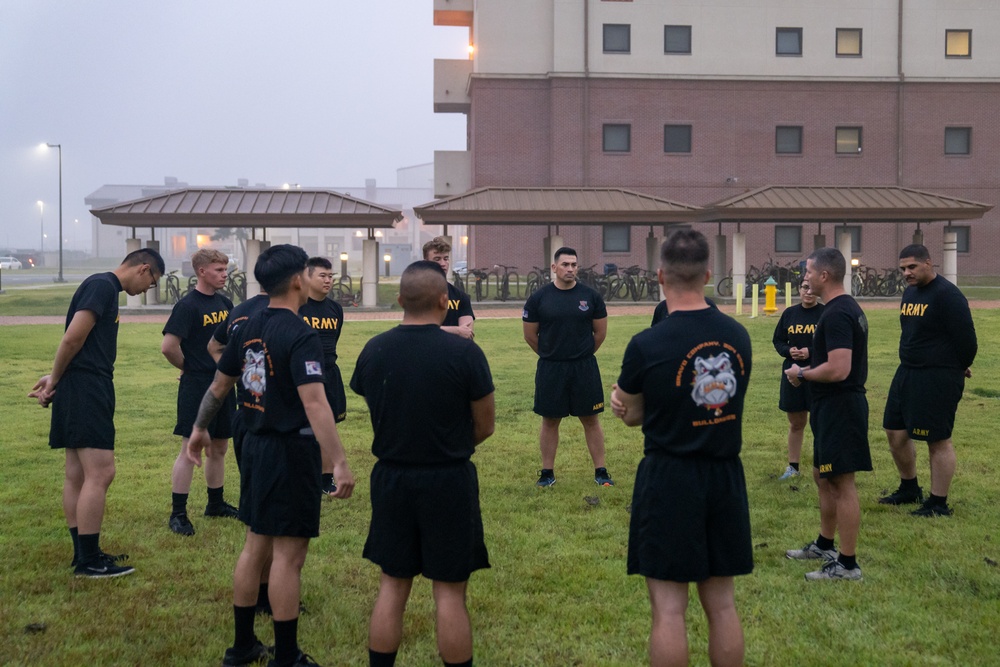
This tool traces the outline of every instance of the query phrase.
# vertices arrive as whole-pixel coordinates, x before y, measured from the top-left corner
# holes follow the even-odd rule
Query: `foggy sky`
[[[161,184],[166,175],[194,185],[235,185],[239,177],[273,186],[294,182],[305,187],[363,185],[365,178],[376,178],[381,186],[394,185],[396,168],[433,161],[433,150],[465,150],[465,115],[433,113],[433,59],[467,57],[468,29],[433,26],[433,0],[175,0],[169,3],[151,0],[0,0],[0,247],[37,248],[40,241],[38,200],[43,200],[47,250],[57,245],[58,161],[56,150],[39,150],[41,142],[63,144],[63,233],[71,249],[89,242],[89,234],[72,232],[73,219],[91,220],[83,198],[104,184]]]

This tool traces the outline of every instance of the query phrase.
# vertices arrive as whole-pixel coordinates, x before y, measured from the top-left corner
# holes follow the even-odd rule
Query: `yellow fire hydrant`
[[[773,277],[769,277],[765,284],[764,293],[765,291],[765,299],[764,312],[766,316],[774,313],[777,311],[776,301],[777,285]]]

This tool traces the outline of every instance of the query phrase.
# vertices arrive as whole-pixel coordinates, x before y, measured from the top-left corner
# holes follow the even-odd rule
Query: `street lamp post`
[[[340,252],[341,268],[341,275],[342,279],[347,276],[347,264],[349,256],[347,252]]]
[[[383,257],[385,264],[385,277],[389,278],[390,272],[390,263],[392,258],[390,253],[385,253]]]
[[[62,208],[62,171],[61,144],[45,143],[48,148],[57,148],[59,156],[58,162],[59,176],[59,235],[58,239],[59,243],[58,274],[56,282],[61,283],[65,282],[63,272],[63,231]]]

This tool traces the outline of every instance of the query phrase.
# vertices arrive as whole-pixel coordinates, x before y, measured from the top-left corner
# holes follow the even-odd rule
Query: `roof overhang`
[[[698,219],[701,208],[619,188],[500,187],[484,187],[414,207],[416,214],[425,224],[500,225],[557,225],[658,224],[687,223]]]
[[[389,228],[404,217],[400,211],[324,189],[206,188],[185,188],[90,210],[103,224],[132,227],[178,228],[212,227],[259,228]]]

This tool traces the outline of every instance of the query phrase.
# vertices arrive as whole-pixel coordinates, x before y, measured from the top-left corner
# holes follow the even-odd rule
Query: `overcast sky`
[[[41,237],[38,200],[42,200],[47,243],[55,243],[58,217],[58,160],[56,150],[39,150],[41,142],[63,144],[63,228],[90,218],[83,198],[104,184],[161,184],[167,175],[193,185],[235,185],[239,178],[275,186],[288,182],[308,187],[363,185],[365,178],[376,178],[379,185],[394,186],[396,168],[433,161],[433,151],[465,149],[465,115],[433,113],[433,59],[467,57],[468,29],[433,26],[433,0],[171,0],[0,0],[0,247],[37,248]],[[68,242],[70,248],[83,243],[83,233]]]

